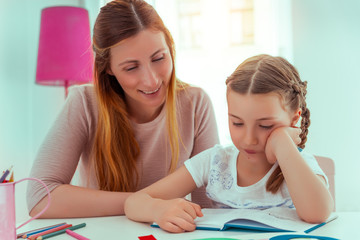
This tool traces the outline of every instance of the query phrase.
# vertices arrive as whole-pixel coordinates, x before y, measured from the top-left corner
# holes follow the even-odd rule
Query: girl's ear
[[[293,124],[290,126],[296,126],[296,125],[298,122],[301,116],[302,110],[300,107],[297,111],[295,111],[294,115],[293,115],[291,124]]]

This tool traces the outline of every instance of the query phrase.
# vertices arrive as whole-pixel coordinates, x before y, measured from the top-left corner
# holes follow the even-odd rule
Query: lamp
[[[42,9],[37,65],[36,76],[36,83],[42,85],[65,86],[65,96],[67,96],[69,86],[75,84],[81,84],[91,82],[92,78],[92,72],[93,56],[91,46],[90,32],[88,10],[79,7],[65,6],[57,6]]]

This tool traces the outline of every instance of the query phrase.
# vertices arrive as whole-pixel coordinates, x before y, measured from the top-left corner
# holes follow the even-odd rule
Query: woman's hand
[[[154,218],[156,223],[164,230],[175,233],[180,233],[186,231],[194,231],[196,227],[194,220],[198,217],[202,217],[203,215],[201,211],[201,207],[197,204],[193,203],[181,198],[169,200],[164,200],[158,199],[158,202],[156,204],[156,209],[154,209],[154,214],[155,214]]]
[[[267,140],[265,148],[265,152],[267,159],[269,163],[274,164],[277,160],[277,154],[281,151],[285,151],[287,150],[283,148],[283,142],[286,141],[292,141],[296,146],[301,142],[301,138],[299,136],[301,132],[301,129],[296,127],[278,127],[272,131]]]

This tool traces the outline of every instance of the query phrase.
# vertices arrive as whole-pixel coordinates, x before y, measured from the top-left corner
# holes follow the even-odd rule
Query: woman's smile
[[[160,90],[161,86],[161,84],[157,89],[153,90],[138,90],[141,92],[147,95],[151,95],[156,93]]]

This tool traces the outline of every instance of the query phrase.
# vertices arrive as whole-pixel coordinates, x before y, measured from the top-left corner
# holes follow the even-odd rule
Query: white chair
[[[315,156],[316,159],[319,165],[324,172],[327,177],[328,177],[329,185],[329,189],[332,196],[334,200],[334,204],[335,202],[335,166],[334,161],[330,158],[322,156]],[[335,208],[336,204],[334,207],[334,212],[335,210]]]

